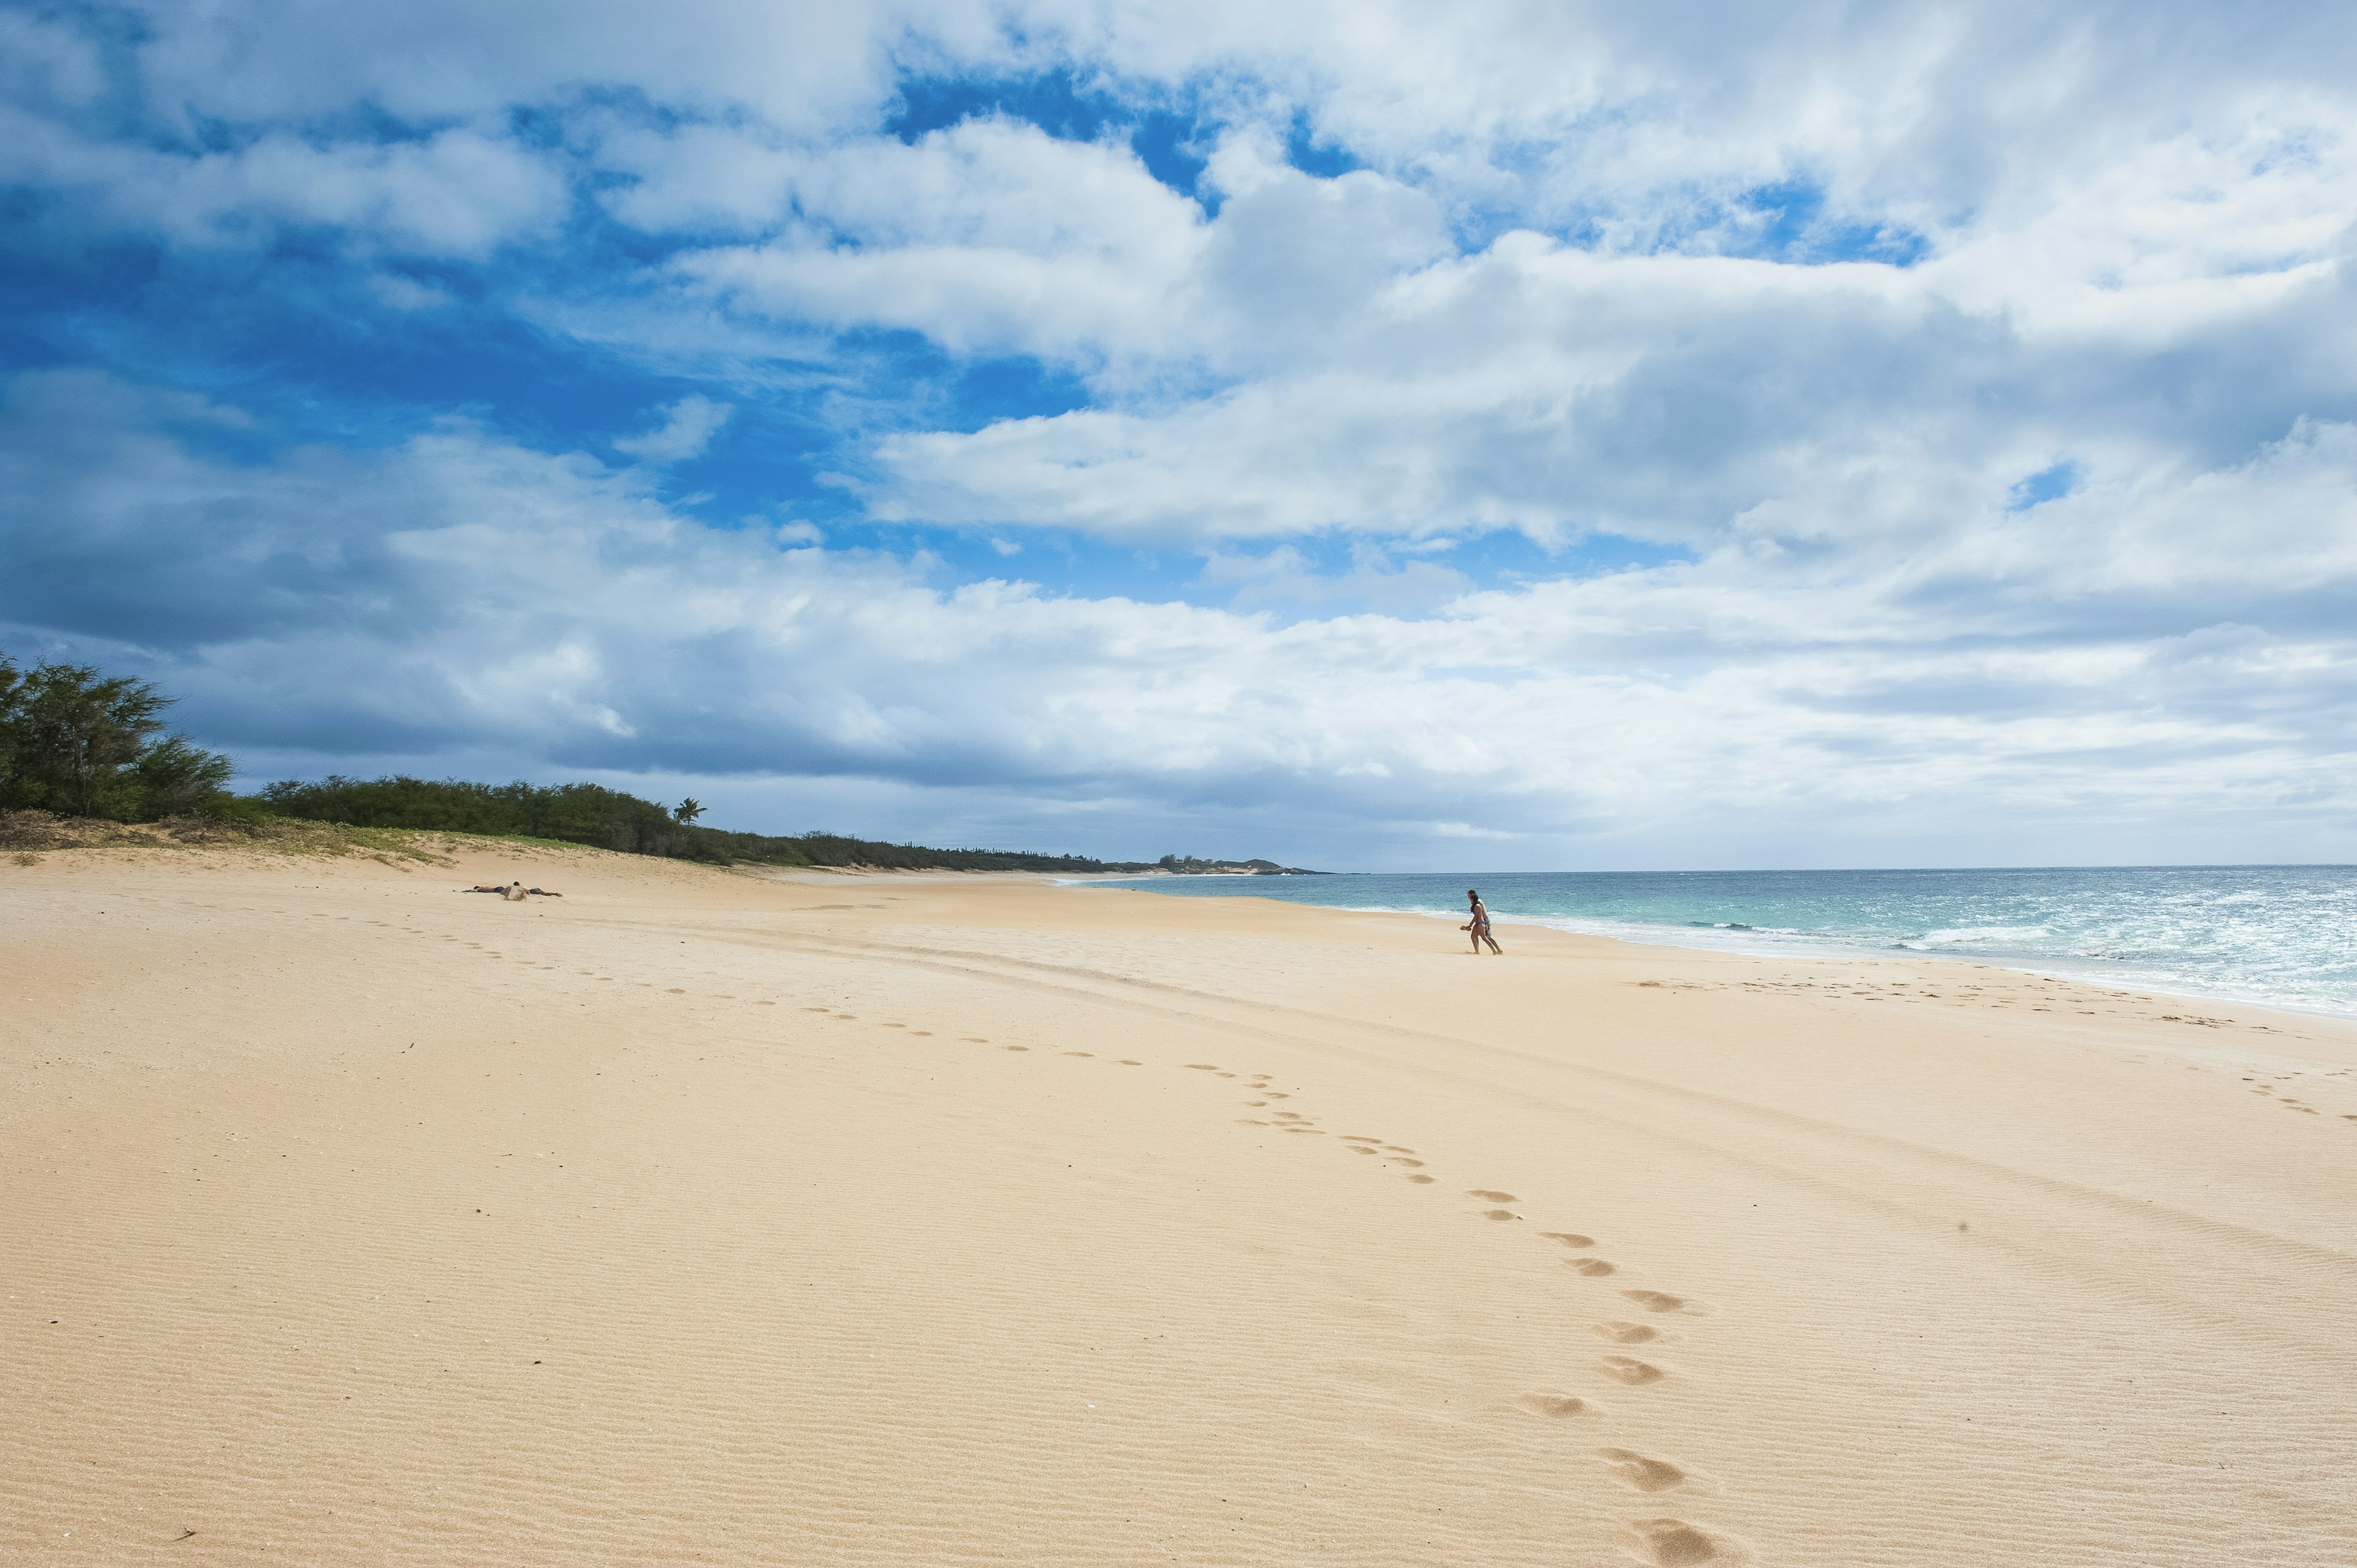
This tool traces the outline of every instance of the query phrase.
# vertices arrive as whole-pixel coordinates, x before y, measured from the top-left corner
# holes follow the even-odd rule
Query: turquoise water
[[[2241,1000],[2310,1011],[2357,1015],[2357,866],[2247,866],[2070,869],[1430,875],[1155,878],[1105,884],[1181,897],[1248,896],[1352,909],[1415,912],[1462,919],[1465,889],[1478,886],[1501,928],[1519,922],[1639,940],[1790,956],[1926,954],[2098,981],[2121,987]]]

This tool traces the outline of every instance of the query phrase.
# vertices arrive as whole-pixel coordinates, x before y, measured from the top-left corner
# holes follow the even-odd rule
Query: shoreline
[[[659,1561],[887,1563],[1201,1562],[1953,1568],[1956,1539],[1996,1566],[2341,1565],[2357,1556],[2357,1509],[2344,1490],[2357,1395],[2344,1305],[2357,1295],[2357,1026],[2265,1008],[2186,1008],[1938,957],[1789,961],[1524,927],[1506,962],[1476,964],[1430,925],[1260,898],[1085,897],[1047,873],[784,879],[586,852],[535,851],[531,878],[567,897],[520,904],[456,894],[519,858],[300,860],[209,850],[66,852],[0,872],[16,992],[0,1026],[0,1148],[9,1160],[0,1378],[21,1396],[0,1436],[0,1558],[111,1565],[168,1547],[189,1563]]]
[[[1494,924],[1623,942],[1631,946],[1723,953],[1783,962],[1831,961],[1867,962],[1919,961],[1951,963],[2083,983],[2131,995],[2173,996],[2181,1001],[2264,1009],[2295,1015],[2357,1022],[2357,1002],[2310,1006],[2184,980],[2128,980],[2064,959],[1943,952],[1894,941],[1884,947],[1833,940],[1819,940],[1808,933],[1774,928],[1753,928],[1766,940],[1750,942],[1724,926],[1698,929],[1665,924],[1594,920],[1576,925],[1577,918],[1493,913]],[[1271,902],[1366,915],[1391,914],[1456,922],[1462,911],[1377,905],[1317,904],[1274,897]],[[1055,877],[1057,882],[1080,886],[1141,879],[1110,875],[1102,877]],[[1228,897],[1264,897],[1240,892]]]
[[[2191,1020],[2200,1028],[2228,1023],[2279,1030],[2319,1024],[2345,1026],[2347,1041],[2357,1046],[2357,1014],[2298,1008],[2276,1002],[2147,985],[2131,985],[2094,974],[1898,948],[1884,950],[1838,947],[1782,950],[1656,940],[1557,924],[1544,918],[1493,915],[1493,922],[1525,932],[1610,944],[1640,955],[1707,954],[1792,968],[1870,966],[1913,973],[1952,972],[1951,985],[1963,985],[1964,973],[2013,975],[2090,987],[2119,1000],[2147,1004],[2156,1009],[2175,1001],[2233,1010],[2232,1019],[2206,1015]],[[1458,925],[1456,914],[1395,908],[1319,905],[1265,900],[1288,908],[1361,917],[1409,918]],[[2183,1016],[2153,1013],[2158,1021],[2175,1022]],[[2185,1051],[2214,1055],[2189,1045]],[[2320,1059],[2337,1063],[2341,1058],[2330,1056]]]

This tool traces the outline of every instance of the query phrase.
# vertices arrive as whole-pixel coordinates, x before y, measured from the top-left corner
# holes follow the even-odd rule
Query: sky
[[[1333,869],[1531,870],[2357,860],[2357,24],[2339,5],[1623,5],[668,0],[0,4],[0,650],[145,675],[179,696],[178,727],[238,758],[242,784],[336,774],[605,781],[737,827],[1134,857],[1253,854]]]

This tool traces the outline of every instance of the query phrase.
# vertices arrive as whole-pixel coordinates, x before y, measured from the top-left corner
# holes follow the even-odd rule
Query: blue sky
[[[2320,5],[2252,28],[2207,7],[1726,9],[1669,33],[1603,7],[1207,7],[1180,29],[1162,9],[1118,5],[764,6],[418,3],[394,16],[253,0],[217,7],[0,5],[0,650],[135,669],[183,694],[179,721],[259,780],[330,772],[598,779],[666,798],[694,792],[733,825],[1135,854],[1262,854],[1330,866],[1469,869],[2357,858],[2351,761],[2357,651],[2357,322],[2349,272],[2357,186],[2354,28]]]

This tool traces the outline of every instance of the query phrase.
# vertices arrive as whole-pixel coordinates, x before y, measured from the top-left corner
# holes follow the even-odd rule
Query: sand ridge
[[[568,897],[519,907],[450,890],[521,868],[466,847],[449,867],[91,850],[0,868],[8,964],[5,1381],[23,1412],[0,1438],[0,1554],[45,1561],[1015,1563],[1950,1563],[1962,1538],[1990,1563],[2357,1561],[2357,1515],[2341,1485],[2357,1405],[2341,1335],[2357,1284],[2357,1038],[2337,1022],[2135,997],[1949,963],[1793,965],[1503,929],[1507,960],[1469,960],[1438,922],[994,879],[777,879],[552,850],[528,874]]]

